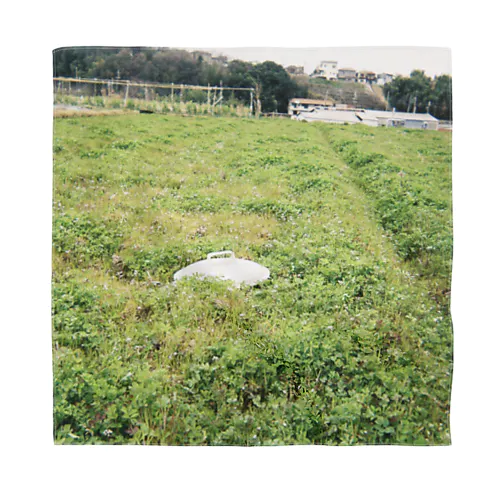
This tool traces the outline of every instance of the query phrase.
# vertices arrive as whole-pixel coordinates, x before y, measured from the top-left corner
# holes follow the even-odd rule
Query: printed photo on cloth
[[[449,445],[453,342],[450,308],[452,252],[452,144],[451,55],[449,49],[404,47],[290,49],[238,48],[173,49],[140,47],[66,47],[53,51],[53,247],[52,278],[54,437],[55,444],[125,444],[179,446],[372,445]]]

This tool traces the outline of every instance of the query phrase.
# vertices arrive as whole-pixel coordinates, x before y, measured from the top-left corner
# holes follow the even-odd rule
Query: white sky
[[[218,54],[223,54],[233,59],[261,62],[268,60],[274,61],[284,66],[293,65],[304,66],[307,73],[311,73],[321,60],[336,60],[340,67],[351,67],[357,70],[371,70],[378,73],[385,72],[394,74],[409,75],[413,69],[422,69],[431,77],[442,74],[451,74],[451,50],[447,48],[417,47],[348,47],[326,48],[309,48],[242,47],[238,48],[208,48],[202,49]]]

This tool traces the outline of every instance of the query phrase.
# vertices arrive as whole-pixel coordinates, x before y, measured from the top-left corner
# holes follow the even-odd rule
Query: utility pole
[[[417,100],[417,96],[415,96],[413,111],[413,114],[417,113],[416,112]]]
[[[257,118],[259,118],[261,113],[261,105],[260,96],[261,88],[260,83],[257,83],[256,86],[255,90],[256,94],[256,114]]]
[[[127,83],[125,92],[124,103],[124,107],[128,106],[127,105],[128,96],[129,92],[129,83]]]

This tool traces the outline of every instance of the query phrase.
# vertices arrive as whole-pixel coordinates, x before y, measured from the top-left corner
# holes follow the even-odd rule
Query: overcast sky
[[[442,74],[451,74],[451,51],[446,48],[412,47],[352,47],[330,48],[257,48],[209,48],[203,49],[218,54],[223,54],[233,59],[261,62],[268,60],[274,61],[284,66],[293,65],[304,66],[307,73],[311,73],[321,60],[333,60],[338,62],[339,67],[351,67],[357,70],[370,70],[378,73],[385,72],[394,74],[409,75],[413,69],[422,69],[431,77]]]

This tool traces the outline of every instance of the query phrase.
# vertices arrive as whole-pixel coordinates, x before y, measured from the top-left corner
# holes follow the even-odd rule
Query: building
[[[362,124],[377,127],[382,126],[429,130],[438,130],[439,120],[427,113],[410,113],[390,111],[368,110],[356,108],[325,108],[323,109],[314,109],[297,113],[291,118],[301,121],[311,122],[316,121],[320,121],[329,123],[352,124]]]
[[[386,84],[387,83],[391,83],[393,79],[393,75],[391,74],[385,73],[381,73],[377,75],[377,84],[382,86]]]
[[[375,72],[367,70],[357,71],[352,68],[337,68],[338,64],[337,61],[321,61],[321,62],[310,76],[313,78],[320,78],[328,80],[337,80],[349,82],[355,82],[373,84],[377,83],[381,85],[392,82],[394,76],[393,74],[385,73],[376,74]],[[301,67],[290,66],[287,70],[290,74],[298,74],[295,68],[303,68]]]
[[[361,71],[356,74],[356,81],[360,83],[366,83],[371,85],[377,81],[377,76],[374,72],[365,70]]]
[[[291,75],[303,75],[305,74],[304,70],[304,66],[296,66],[292,65],[287,67],[286,66],[286,71]]]
[[[299,113],[297,116],[292,118],[300,121],[309,122],[319,121],[328,123],[345,124],[358,124],[362,123],[362,119],[358,117],[356,112],[351,110],[322,109],[322,110],[315,109],[311,111]]]
[[[345,110],[356,111],[360,111],[364,110],[362,108],[358,108],[352,104],[336,103],[335,106],[335,110]]]
[[[374,118],[378,121],[378,126],[396,127],[418,129],[438,130],[439,120],[428,113],[412,113],[391,111],[373,110],[365,110],[366,116]]]
[[[338,71],[337,68],[337,61],[321,61],[320,65],[315,68],[314,72],[310,76],[313,78],[320,78],[328,80],[336,80]]]
[[[351,82],[355,82],[356,80],[357,75],[356,70],[355,70],[351,68],[342,68],[338,70],[337,75],[337,79],[342,81]]]
[[[363,109],[364,110],[358,110],[357,116],[361,119],[362,123],[362,124],[375,127],[381,126],[378,118],[374,115],[370,113]]]
[[[322,100],[301,98],[295,98],[290,100],[288,109],[288,113],[290,116],[294,116],[302,112],[306,112],[315,109],[326,109],[333,108],[334,105],[333,101],[326,99]]]

